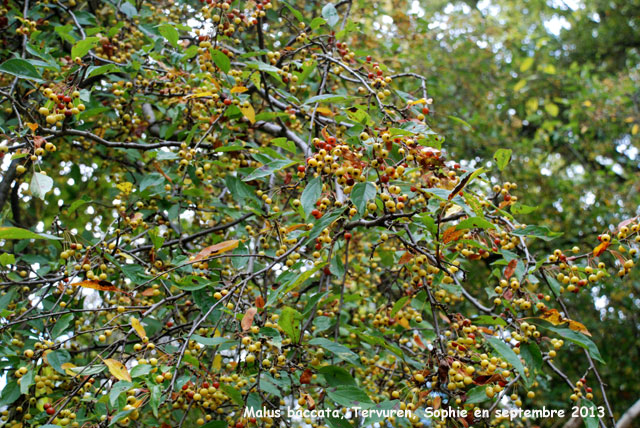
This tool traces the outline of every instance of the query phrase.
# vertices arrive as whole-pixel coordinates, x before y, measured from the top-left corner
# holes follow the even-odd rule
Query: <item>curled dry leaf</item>
[[[510,278],[513,274],[514,273],[518,263],[518,259],[514,259],[510,261],[505,269],[504,274],[506,280],[510,279]]]
[[[438,410],[439,409],[441,405],[442,399],[440,396],[435,396],[432,402],[432,407],[434,410]]]
[[[77,287],[89,288],[98,290],[103,291],[111,291],[123,293],[127,294],[129,293],[116,287],[108,281],[101,280],[97,281],[93,280],[87,280],[71,284],[72,286]]]
[[[241,325],[243,330],[244,331],[248,330],[252,326],[254,319],[254,318],[257,312],[257,308],[253,307],[250,307],[246,312],[243,317],[241,321]]]
[[[307,369],[303,370],[305,371],[301,374],[300,379],[300,384],[310,384],[313,375],[311,370],[307,368]]]
[[[414,335],[414,341],[421,349],[425,349],[426,347],[422,341],[419,335],[415,334],[417,335]]]
[[[467,229],[457,230],[456,231],[456,226],[452,226],[450,227],[444,231],[442,238],[442,243],[446,244],[452,241],[456,241],[467,232]]]
[[[398,262],[399,265],[405,264],[412,260],[414,256],[409,252],[405,252]]]
[[[214,255],[221,254],[225,252],[230,251],[238,247],[240,241],[236,240],[227,240],[205,248],[198,253],[192,262],[196,262],[207,258]]]
[[[608,247],[610,243],[610,241],[606,242],[604,242],[600,243],[597,247],[594,248],[593,253],[594,257],[597,257],[601,255]]]

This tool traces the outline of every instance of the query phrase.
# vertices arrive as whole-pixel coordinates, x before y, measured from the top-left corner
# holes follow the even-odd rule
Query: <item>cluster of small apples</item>
[[[209,0],[199,0],[205,5],[201,8],[201,12],[204,17],[212,21],[218,34],[222,34],[228,37],[232,37],[237,32],[243,32],[247,29],[258,24],[260,18],[262,18],[266,15],[266,11],[273,7],[271,0],[257,0],[255,3],[255,8],[248,13],[231,7],[232,1],[230,0],[221,1]]]
[[[47,124],[61,127],[64,120],[74,115],[77,115],[86,109],[84,103],[74,103],[74,99],[79,99],[80,95],[80,91],[74,90],[69,93],[59,92],[57,93],[52,89],[43,84],[42,93],[49,101],[50,107],[41,106],[38,111],[43,117],[44,115]]]
[[[16,29],[16,34],[22,35],[27,37],[31,34],[37,30],[37,25],[47,25],[49,22],[42,19],[37,20],[39,21],[34,21],[20,17],[16,18],[21,22],[21,26]]]

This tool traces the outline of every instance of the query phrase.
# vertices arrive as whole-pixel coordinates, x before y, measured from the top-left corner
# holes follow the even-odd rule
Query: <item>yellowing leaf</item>
[[[553,117],[556,117],[559,113],[559,107],[555,104],[551,102],[547,102],[544,107],[546,112]]]
[[[250,307],[246,312],[243,317],[241,321],[241,326],[244,332],[245,331],[252,327],[251,326],[253,323],[254,318],[257,312],[257,308],[253,307]]]
[[[243,114],[252,124],[255,123],[255,111],[252,105],[250,104],[245,104],[240,107],[240,109]]]
[[[62,363],[61,367],[68,375],[72,376],[76,376],[76,373],[70,368],[74,368],[77,367],[73,364],[68,362],[63,364]]]
[[[637,135],[640,130],[640,125],[636,124],[634,124],[631,131],[632,135]]]
[[[534,63],[534,58],[530,57],[528,57],[522,62],[520,66],[520,70],[521,72],[525,72],[531,68]]]
[[[205,248],[198,253],[195,257],[193,261],[194,262],[205,259],[213,255],[217,255],[237,248],[239,244],[238,240],[227,240],[214,245]]]
[[[318,107],[316,110],[320,115],[332,117],[334,116],[334,114],[329,108],[323,107]]]
[[[587,100],[582,103],[582,105],[585,107],[590,107],[592,106],[592,102],[589,100]]]
[[[600,244],[595,248],[594,247],[593,253],[594,257],[598,257],[600,255],[606,250],[609,245],[610,242],[603,242]]]
[[[550,64],[549,64],[544,67],[543,71],[548,74],[556,74],[556,69],[554,65]]]
[[[537,99],[535,98],[531,98],[526,101],[525,105],[528,112],[531,113],[535,112],[538,108],[539,107],[539,103]]]
[[[199,98],[203,97],[212,96],[214,92],[210,91],[204,91],[206,92],[194,93],[196,94],[191,94],[185,97],[186,99]]]
[[[39,125],[37,123],[33,123],[27,122],[26,124],[32,132],[35,132],[38,128]]]
[[[418,104],[425,104],[427,102],[425,98],[422,98],[417,100],[409,102],[408,105],[411,106]]]
[[[405,329],[409,329],[410,327],[409,321],[405,318],[403,317],[398,320],[398,324],[405,328]]]
[[[242,93],[248,91],[248,88],[241,86],[234,86],[230,91],[230,93]]]
[[[549,322],[554,325],[568,323],[568,326],[571,330],[579,332],[589,336],[591,336],[591,334],[585,326],[581,323],[567,318],[563,318],[559,312],[555,309],[549,309],[544,312],[539,318]]]
[[[554,325],[556,325],[561,324],[565,322],[565,320],[559,312],[555,309],[549,309],[544,312],[539,318],[547,321]]]
[[[131,326],[132,326],[138,335],[141,339],[147,336],[144,328],[140,322],[137,318],[132,316],[130,319]]]
[[[591,334],[586,327],[582,323],[572,320],[568,320],[569,328],[574,331],[577,331],[584,334],[588,336],[592,336]]]
[[[514,93],[515,92],[519,92],[526,84],[527,83],[525,79],[522,79],[516,83],[513,88]]]
[[[222,357],[220,354],[216,354],[216,355],[214,358],[212,365],[213,369],[218,370],[220,370],[222,361]]]
[[[120,362],[114,359],[103,359],[101,358],[104,364],[108,367],[109,371],[113,376],[119,380],[125,380],[131,383],[132,379],[126,367]]]
[[[71,284],[71,286],[76,287],[81,286],[79,287],[95,289],[102,291],[111,291],[123,293],[128,294],[127,292],[118,288],[114,286],[109,282],[104,280],[94,281],[96,280],[87,280],[80,282]]]

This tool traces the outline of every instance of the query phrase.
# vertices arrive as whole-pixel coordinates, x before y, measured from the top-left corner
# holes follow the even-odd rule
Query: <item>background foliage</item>
[[[52,426],[297,426],[301,420],[243,417],[243,408],[346,408],[354,405],[417,410],[415,418],[386,421],[389,425],[482,426],[560,426],[567,418],[514,421],[461,419],[429,420],[418,408],[569,408],[573,403],[593,408],[584,425],[610,427],[639,398],[638,275],[633,268],[638,238],[639,174],[638,1],[341,1],[337,3],[267,1],[58,2],[4,1],[1,12],[0,81],[2,146],[0,318],[3,422],[9,427]],[[370,425],[374,421],[321,418],[304,422],[318,426]]]

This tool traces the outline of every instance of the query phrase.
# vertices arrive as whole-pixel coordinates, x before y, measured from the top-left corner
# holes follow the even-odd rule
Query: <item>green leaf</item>
[[[598,410],[593,402],[587,399],[580,399],[578,406],[580,408],[584,408],[588,409],[585,416],[583,418],[585,428],[598,428],[599,424],[599,420],[597,416],[598,414]]]
[[[510,364],[514,367],[524,381],[528,384],[525,372],[524,367],[517,354],[513,351],[509,345],[500,339],[493,337],[489,336],[485,336],[486,341],[493,347],[496,352]]]
[[[172,45],[175,47],[178,47],[179,35],[178,31],[171,25],[166,23],[159,26],[158,29],[159,33]]]
[[[542,327],[554,332],[565,339],[579,346],[588,351],[592,358],[603,364],[607,364],[602,358],[600,353],[595,343],[590,339],[586,336],[578,332],[569,329],[565,329],[551,326],[546,326],[546,325]]]
[[[192,339],[201,344],[208,346],[216,346],[220,345],[224,343],[231,342],[232,340],[227,338],[221,337],[213,337],[211,338],[198,335],[194,334],[192,337]]]
[[[331,386],[345,385],[350,386],[356,386],[356,382],[354,378],[350,375],[348,371],[341,367],[331,365],[325,366],[319,369],[318,372],[320,374],[324,377],[328,385]]]
[[[409,296],[405,296],[396,301],[391,311],[390,316],[393,317],[403,308],[409,299]]]
[[[154,416],[157,417],[160,404],[162,396],[162,391],[163,387],[159,384],[150,386],[150,398],[149,403],[152,409]]]
[[[545,241],[550,241],[563,234],[562,232],[554,232],[545,226],[528,225],[524,228],[520,229],[516,229],[511,232],[512,235],[521,236],[528,236],[535,237],[541,239]]]
[[[84,57],[87,53],[97,45],[100,40],[100,37],[87,37],[86,39],[78,41],[72,48],[71,53],[71,57],[72,59]]]
[[[310,28],[313,30],[315,30],[321,26],[327,23],[328,22],[324,19],[319,17],[317,17],[313,19],[310,24]]]
[[[120,11],[125,14],[128,18],[132,18],[138,15],[138,11],[135,6],[127,1],[123,1],[120,5]]]
[[[473,130],[473,128],[469,123],[462,119],[458,117],[449,115],[448,118],[469,128],[469,129]]]
[[[288,293],[310,278],[312,276],[320,269],[326,265],[326,262],[315,265],[313,268],[312,268],[297,276],[293,279],[285,283],[277,289],[272,291],[267,299],[266,306],[270,306],[272,304],[277,300],[280,295]]]
[[[218,68],[225,73],[229,72],[231,68],[231,63],[229,57],[222,52],[218,50],[214,49],[210,49],[212,59]]]
[[[355,184],[350,194],[350,197],[354,205],[360,214],[363,215],[365,212],[368,202],[376,197],[376,188],[374,184],[370,182],[364,182]]]
[[[520,203],[521,202],[516,202],[515,204],[511,206],[511,213],[514,214],[528,214],[537,210],[539,208],[525,205]]]
[[[331,27],[334,27],[338,22],[340,18],[337,11],[336,7],[331,3],[329,3],[323,7],[322,12],[322,16]]]
[[[289,140],[285,137],[279,137],[281,138],[276,138],[271,140],[270,143],[278,147],[280,147],[290,152],[295,154],[297,152],[297,148],[294,142],[290,140]]]
[[[70,361],[71,357],[67,350],[57,350],[51,352],[47,354],[47,360],[52,368],[61,374],[66,375],[65,370],[61,366],[65,363]]]
[[[240,406],[244,406],[244,401],[242,397],[242,394],[236,389],[235,388],[228,385],[221,385],[222,390],[229,396],[234,403]]]
[[[66,330],[73,319],[73,314],[65,314],[59,318],[55,323],[51,331],[51,334],[54,339],[58,338],[61,334],[65,333],[65,329]]]
[[[493,157],[500,171],[504,170],[504,169],[511,159],[512,151],[511,149],[498,149],[495,153]]]
[[[473,228],[490,229],[496,229],[495,225],[485,219],[481,217],[472,217],[462,221],[456,226],[456,230],[469,229]]]
[[[134,387],[131,382],[121,380],[114,384],[109,393],[109,401],[111,406],[115,406],[118,398],[120,394]]]
[[[83,205],[88,203],[92,201],[90,200],[78,199],[71,204],[68,210],[68,213],[69,215],[74,213],[77,209]]]
[[[303,318],[301,314],[296,310],[290,307],[285,307],[282,311],[278,320],[278,324],[294,343],[299,343],[301,334],[301,327],[300,325]]]
[[[165,178],[161,174],[157,173],[153,173],[149,174],[145,174],[139,185],[139,189],[141,192],[145,190],[150,187],[154,187],[162,184],[165,182]]]
[[[368,395],[364,391],[357,387],[353,386],[347,386],[343,385],[336,388],[327,388],[326,391],[329,399],[345,407],[361,407],[360,405],[364,403],[369,404],[372,402]]]
[[[337,343],[324,338],[316,338],[309,341],[309,345],[319,346],[329,351],[334,354],[337,358],[355,365],[358,364],[359,359],[357,355],[352,351],[343,345]]]
[[[12,75],[22,79],[31,80],[39,82],[44,82],[43,78],[37,70],[32,64],[25,60],[16,58],[11,58],[0,65],[0,73],[4,73]]]
[[[526,343],[521,343],[520,350],[520,354],[523,358],[527,364],[530,370],[530,374],[533,374],[534,369],[539,369],[542,367],[543,361],[541,352],[537,344],[533,342]]]
[[[13,381],[9,382],[2,388],[1,392],[2,392],[0,400],[0,407],[11,404],[17,400],[21,396],[20,387],[14,379]]]
[[[247,61],[246,64],[248,68],[257,69],[261,71],[276,73],[277,73],[281,70],[274,66],[269,64],[263,63],[265,62],[254,60],[250,60],[252,61]]]
[[[46,195],[52,188],[54,183],[52,178],[39,172],[35,172],[32,177],[30,185],[30,190],[33,195],[38,198],[44,200]]]
[[[125,418],[136,409],[131,409],[129,410],[121,411],[114,415],[111,419],[109,426],[112,426],[116,424],[121,420]]]
[[[141,377],[146,375],[150,373],[153,368],[154,367],[149,364],[138,364],[130,370],[130,375],[132,378]]]
[[[257,168],[242,180],[247,182],[273,174],[273,173],[298,163],[297,161],[280,160],[276,160]]]
[[[39,239],[58,240],[62,239],[49,234],[43,233],[36,233],[25,229],[14,227],[0,227],[0,239]]]
[[[21,394],[27,394],[31,385],[34,383],[34,369],[30,367],[29,368],[27,372],[27,373],[22,376],[20,382],[20,390]]]
[[[346,95],[330,94],[323,94],[321,95],[313,96],[305,101],[304,104],[311,104],[324,102],[329,103],[346,101],[352,98]]]
[[[285,1],[282,1],[296,18],[298,21],[302,22],[306,21],[305,20],[301,12],[300,12],[291,6],[289,2]]]
[[[315,206],[322,193],[322,181],[320,177],[316,177],[309,182],[302,193],[301,198],[301,203],[306,217],[308,217]]]
[[[482,315],[473,319],[474,322],[479,324],[490,325],[496,325],[505,326],[507,325],[506,321],[502,318],[496,316],[496,317],[488,315]]]
[[[104,371],[107,367],[101,363],[97,365],[81,366],[75,367],[71,367],[68,369],[77,375],[82,375],[84,376],[98,374]]]
[[[467,399],[464,404],[474,404],[483,402],[489,400],[489,398],[486,394],[485,390],[487,386],[477,386],[467,391]]]
[[[3,253],[1,254],[0,255],[0,265],[4,267],[11,264],[15,264],[15,257],[13,254],[7,253]],[[0,305],[0,309],[2,308]]]

